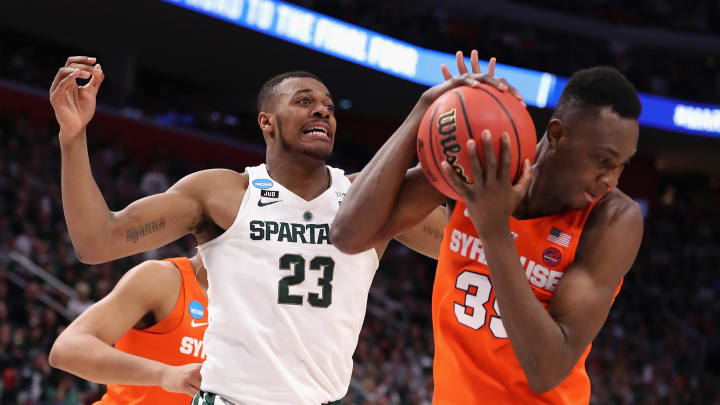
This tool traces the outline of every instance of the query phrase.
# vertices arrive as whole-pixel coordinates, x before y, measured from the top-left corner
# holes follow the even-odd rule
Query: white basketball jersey
[[[298,404],[316,405],[341,399],[348,390],[353,364],[352,357],[364,319],[369,289],[378,265],[378,258],[374,248],[355,255],[342,254],[329,241],[329,227],[350,184],[342,170],[329,167],[331,186],[313,201],[306,201],[271,179],[264,165],[247,168],[249,184],[234,222],[224,234],[198,247],[208,273],[209,323],[204,339],[207,358],[202,367],[202,390],[217,394],[239,405]]]

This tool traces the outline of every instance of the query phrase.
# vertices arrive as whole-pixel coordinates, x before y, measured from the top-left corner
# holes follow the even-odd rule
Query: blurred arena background
[[[100,107],[88,131],[94,175],[114,211],[141,196],[160,192],[184,175],[203,168],[226,167],[239,170],[264,160],[264,146],[256,122],[255,97],[264,80],[285,70],[304,69],[323,77],[338,106],[338,136],[332,163],[350,172],[359,170],[400,123],[427,85],[441,80],[439,62],[454,66],[453,51],[479,49],[481,58],[498,57],[497,76],[507,77],[526,97],[538,131],[542,132],[566,77],[581,68],[601,64],[618,67],[643,94],[644,109],[638,155],[622,176],[620,187],[643,205],[647,222],[643,246],[606,323],[596,340],[587,364],[592,383],[592,404],[720,404],[720,230],[720,2],[713,0],[590,0],[583,2],[556,0],[301,0],[297,1],[245,0],[3,1],[0,7],[0,404],[90,404],[102,394],[104,388],[48,367],[47,351],[61,330],[86,307],[106,295],[124,271],[145,259],[192,254],[195,242],[190,237],[161,250],[97,266],[84,265],[77,260],[67,234],[60,199],[57,130],[47,92],[56,71],[70,55],[97,56],[107,76],[99,95]],[[366,319],[355,356],[354,379],[344,404],[431,404],[433,344],[429,307],[435,263],[394,244],[382,261],[372,289]]]

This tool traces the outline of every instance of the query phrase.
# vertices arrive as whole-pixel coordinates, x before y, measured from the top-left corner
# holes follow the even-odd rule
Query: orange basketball
[[[511,165],[511,176],[513,183],[519,179],[522,173],[522,162],[526,159],[534,161],[537,140],[534,124],[527,110],[520,101],[507,92],[503,92],[483,83],[479,88],[464,86],[450,90],[437,99],[426,112],[420,125],[417,142],[418,157],[425,175],[438,190],[450,198],[456,200],[462,199],[439,164],[445,159],[465,183],[473,183],[472,174],[465,145],[469,139],[475,139],[481,165],[485,167],[484,151],[481,134],[484,129],[489,129],[492,135],[494,151],[500,165],[501,132],[507,132],[510,137]]]

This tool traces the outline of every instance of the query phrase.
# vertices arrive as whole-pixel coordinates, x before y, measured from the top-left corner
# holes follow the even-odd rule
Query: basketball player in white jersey
[[[341,253],[329,241],[329,227],[351,182],[341,170],[324,165],[333,148],[336,125],[332,98],[323,82],[307,72],[292,72],[278,76],[265,83],[258,96],[258,122],[267,145],[266,164],[246,169],[244,173],[219,168],[189,174],[165,192],[135,201],[120,212],[110,212],[91,174],[86,141],[86,126],[94,115],[96,94],[105,75],[95,58],[71,57],[55,78],[49,94],[60,128],[59,138],[62,156],[62,197],[67,226],[78,257],[85,263],[101,263],[163,246],[187,234],[195,234],[208,274],[209,324],[205,337],[207,359],[202,368],[202,386],[193,403],[276,404],[301,404],[316,405],[338,402],[347,392],[351,375],[353,354],[364,317],[369,288],[387,240],[355,256]],[[405,237],[403,242],[421,251],[425,245],[436,245],[436,235],[419,232]],[[76,78],[92,78],[86,86],[77,86]]]

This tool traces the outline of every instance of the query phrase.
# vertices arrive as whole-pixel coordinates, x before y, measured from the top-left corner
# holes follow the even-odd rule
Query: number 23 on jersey
[[[290,294],[290,286],[296,285],[304,282],[305,278],[306,265],[306,261],[303,256],[296,254],[284,254],[279,261],[279,270],[284,271],[292,270],[294,274],[284,277],[279,280],[278,289],[278,304],[302,305],[304,298],[302,295]],[[322,276],[318,278],[317,285],[321,288],[320,292],[309,292],[307,295],[307,301],[312,307],[327,308],[332,304],[332,283],[334,272],[335,262],[331,257],[321,256],[317,256],[310,260],[309,270],[314,271],[322,271]]]

